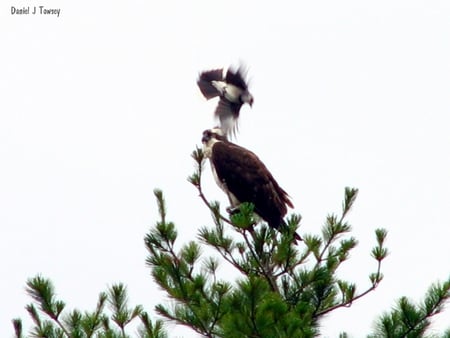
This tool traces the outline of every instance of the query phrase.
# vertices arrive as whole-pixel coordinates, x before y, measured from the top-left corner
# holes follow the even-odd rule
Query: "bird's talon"
[[[234,215],[240,212],[240,211],[239,207],[227,207],[226,210],[230,215]]]

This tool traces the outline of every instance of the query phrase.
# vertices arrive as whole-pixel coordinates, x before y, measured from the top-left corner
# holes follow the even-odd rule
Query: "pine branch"
[[[381,316],[377,323],[375,334],[370,335],[371,338],[386,337],[422,337],[431,323],[430,319],[441,311],[450,298],[450,279],[442,283],[437,283],[432,285],[428,290],[422,304],[417,306],[405,297],[401,297],[397,302],[397,306],[392,311]],[[448,335],[447,331],[444,336]]]
[[[224,245],[223,240],[217,241],[218,237],[211,233],[210,229],[205,228],[201,228],[199,232],[199,238],[205,243],[214,247],[225,260],[238,270],[246,276],[250,271],[242,266],[234,257],[231,251],[231,240]]]
[[[194,273],[194,267],[196,262],[200,256],[200,249],[196,243],[191,242],[183,246],[178,253],[175,252],[174,245],[177,237],[173,223],[164,223],[162,216],[155,229],[152,229],[145,239],[145,241],[151,255],[146,261],[153,269],[152,273],[155,280],[178,304],[173,313],[162,306],[157,306],[157,311],[162,315],[168,319],[176,321],[183,325],[187,325],[188,322],[198,332],[206,336],[212,336],[215,324],[218,320],[215,316],[211,317],[205,317],[203,313],[205,307],[215,308],[215,301],[210,297],[210,293],[205,291],[206,285],[206,279],[204,275]],[[162,194],[155,194],[158,200],[162,200]],[[220,309],[215,311],[216,314],[220,312]]]
[[[188,327],[192,329],[196,332],[200,334],[205,337],[212,338],[214,338],[214,336],[208,332],[207,328],[206,328],[201,324],[200,323],[200,328],[195,325],[193,325],[192,321],[188,320],[183,320],[180,316],[179,314],[172,314],[165,308],[161,305],[156,305],[155,309],[160,315],[181,325]]]
[[[22,322],[20,318],[15,318],[17,319],[13,319],[12,322],[14,327],[15,335],[16,338],[21,338],[23,337],[22,333],[23,331]]]
[[[128,308],[127,295],[126,289],[122,284],[114,285],[106,292],[101,292],[96,308],[94,312],[82,312],[76,309],[68,314],[63,314],[64,302],[55,299],[55,294],[53,285],[50,280],[39,276],[32,278],[27,281],[27,291],[39,308],[39,311],[33,303],[25,306],[34,323],[34,327],[31,331],[30,335],[34,337],[55,337],[60,338],[83,337],[99,337],[122,338],[127,337],[125,327],[134,319],[142,314],[142,306],[138,305],[133,308]],[[109,302],[112,310],[111,319],[120,327],[120,332],[111,328],[109,318],[104,312],[105,302]],[[15,319],[13,323],[17,338],[23,337],[21,319]],[[160,323],[158,331],[158,335],[154,335],[155,338],[166,338]],[[40,316],[41,312],[52,320],[43,320]],[[152,337],[152,335],[146,335],[146,337]],[[152,323],[148,320],[147,324]]]
[[[254,260],[258,265],[260,269],[260,271],[267,281],[271,287],[272,291],[279,293],[279,291],[278,286],[274,277],[272,271],[267,271],[265,267],[263,266],[261,261],[253,249],[253,247],[244,231],[243,236],[250,252],[254,259]]]
[[[215,217],[216,218],[221,220],[231,225],[233,225],[231,221],[227,218],[222,215],[208,200],[204,194],[202,189],[201,182],[202,174],[205,158],[203,152],[201,148],[196,147],[191,156],[195,161],[196,165],[194,174],[188,177],[188,181],[196,187],[198,191],[200,197],[204,203]]]
[[[26,291],[39,305],[40,310],[49,316],[59,327],[64,333],[68,337],[70,336],[69,333],[59,319],[59,317],[65,306],[64,302],[54,300],[55,297],[54,288],[50,281],[38,275],[35,277],[27,281],[27,287]],[[35,318],[38,318],[36,311],[34,314]],[[45,326],[39,325],[41,328]]]
[[[143,328],[140,328],[138,331],[141,338],[167,338],[167,334],[164,332],[163,327],[163,323],[161,320],[157,320],[154,325],[151,321],[147,312],[142,312],[140,315],[141,322],[143,323]]]
[[[299,266],[305,263],[311,252],[307,244],[306,249],[302,252],[299,251],[295,245],[291,245],[292,241],[289,235],[283,237],[284,233],[281,238],[281,243],[271,246],[271,255],[273,258],[273,271],[277,271],[277,267],[279,271],[275,273],[276,280],[285,273],[292,275],[295,269]],[[288,221],[288,226],[291,231],[295,232],[301,220],[301,216],[293,214]]]
[[[342,208],[342,214],[338,222],[335,215],[331,215],[327,217],[327,221],[322,231],[325,244],[322,250],[317,259],[316,267],[324,260],[324,256],[327,251],[332,243],[341,235],[351,230],[351,227],[347,224],[343,222],[346,216],[351,209],[356,199],[358,193],[358,189],[346,187],[345,190],[344,200]]]
[[[112,311],[112,321],[118,325],[123,336],[126,337],[125,331],[125,327],[133,320],[137,317],[140,316],[143,311],[143,307],[139,305],[133,308],[128,308],[128,297],[126,287],[120,283],[111,286],[108,290],[107,295],[107,299],[109,304]]]
[[[99,296],[97,304],[96,309],[91,317],[91,320],[87,321],[87,325],[85,325],[85,330],[87,334],[88,338],[93,336],[95,331],[99,328],[102,322],[103,317],[102,313],[103,313],[106,302],[107,302],[108,296],[106,292],[101,292]]]
[[[349,297],[344,297],[343,301],[335,305],[317,313],[316,313],[315,317],[320,317],[330,312],[342,307],[347,307],[357,300],[363,297],[369,293],[375,290],[382,278],[381,271],[381,263],[383,259],[387,257],[387,251],[384,247],[384,242],[387,234],[386,230],[382,229],[378,229],[374,232],[376,233],[377,245],[372,251],[372,255],[377,261],[377,269],[375,273],[370,275],[369,277],[371,281],[372,285],[367,289],[363,292],[355,296]],[[345,284],[341,282],[340,288],[344,287],[341,291],[346,292],[350,292],[354,295],[355,289],[354,284],[348,285],[351,289],[345,288]]]
[[[403,315],[405,319],[406,318],[410,317],[410,312],[416,311],[420,316],[414,321],[410,321],[408,330],[404,334],[403,336],[406,337],[412,332],[417,330],[424,331],[430,324],[430,318],[441,312],[442,309],[445,304],[450,298],[450,279],[443,283],[444,284],[437,283],[431,286],[427,292],[423,305],[416,310],[414,310],[414,306],[406,307],[400,301],[399,305]]]

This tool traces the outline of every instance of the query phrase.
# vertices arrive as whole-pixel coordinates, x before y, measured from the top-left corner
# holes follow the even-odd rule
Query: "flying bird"
[[[215,111],[215,116],[219,118],[221,128],[226,136],[230,136],[236,133],[237,127],[237,120],[242,106],[246,103],[252,106],[254,100],[252,95],[248,89],[248,85],[244,78],[244,72],[241,66],[235,71],[229,68],[224,78],[223,69],[217,69],[202,72],[199,76],[197,83],[200,90],[206,99],[210,99],[219,96],[220,100]]]
[[[282,189],[261,160],[252,152],[236,144],[229,142],[223,134],[222,130],[218,128],[213,128],[203,132],[202,142],[204,155],[209,159],[214,177],[218,185],[228,196],[232,207],[237,208],[242,202],[248,202],[254,204],[254,212],[261,218],[267,222],[269,226],[280,231],[287,229],[287,225],[283,218],[287,212],[287,207],[294,208],[286,191]],[[294,243],[298,240],[302,240],[298,234],[294,232]]]

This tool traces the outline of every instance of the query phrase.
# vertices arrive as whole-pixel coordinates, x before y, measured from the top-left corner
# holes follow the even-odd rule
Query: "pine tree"
[[[82,312],[78,310],[74,310],[69,313],[63,313],[66,306],[64,301],[56,299],[55,289],[52,282],[48,279],[38,275],[28,280],[26,290],[34,302],[25,307],[33,321],[34,326],[27,336],[36,337],[61,338],[65,337],[76,338],[88,337],[117,338],[131,337],[127,334],[127,327],[134,321],[139,320],[140,324],[138,329],[139,337],[144,338],[166,338],[167,336],[163,329],[163,324],[160,319],[153,324],[147,312],[144,311],[142,306],[129,307],[126,287],[122,284],[111,285],[106,292],[100,293],[95,310]],[[12,319],[16,338],[24,337],[21,319]]]
[[[346,218],[357,196],[358,189],[346,188],[341,213],[328,215],[319,235],[302,234],[303,241],[295,246],[292,236],[300,225],[301,216],[295,213],[287,218],[288,231],[281,233],[255,221],[252,204],[242,203],[237,214],[223,215],[218,202],[210,202],[203,193],[201,182],[204,159],[202,151],[198,148],[192,153],[197,169],[188,179],[198,190],[200,197],[211,212],[214,226],[200,228],[197,240],[179,245],[175,223],[167,221],[167,211],[162,191],[155,189],[160,219],[144,238],[148,252],[147,263],[156,282],[172,300],[169,305],[159,304],[154,310],[165,319],[187,327],[205,337],[314,337],[320,334],[320,319],[340,307],[348,307],[376,289],[383,278],[380,266],[389,253],[384,244],[387,234],[386,229],[375,230],[375,245],[371,253],[374,260],[373,272],[368,275],[368,284],[361,292],[354,283],[339,278],[337,272],[357,244],[357,240],[351,236],[351,227]],[[105,292],[100,294],[96,309],[92,312],[75,310],[67,314],[63,313],[66,303],[55,298],[54,288],[50,280],[37,276],[27,282],[27,291],[34,301],[27,309],[35,324],[29,336],[38,337],[129,337],[127,329],[131,322],[139,321],[138,337],[167,337],[161,320],[152,322],[142,306],[129,307],[125,287],[121,284],[114,285]],[[380,317],[370,338],[387,337],[434,337],[427,334],[431,317],[442,311],[446,301],[450,298],[450,279],[431,286],[421,304],[417,304],[402,296],[394,309]],[[241,275],[234,281],[219,277],[218,266],[225,263]],[[23,337],[21,320],[16,318],[13,322],[17,337]],[[202,255],[202,247],[208,247],[218,254]],[[450,329],[438,337],[450,337]]]

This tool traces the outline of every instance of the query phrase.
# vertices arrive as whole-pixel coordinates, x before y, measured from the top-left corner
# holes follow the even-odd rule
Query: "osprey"
[[[253,102],[253,97],[248,90],[248,85],[244,79],[242,67],[235,71],[228,69],[224,78],[223,73],[223,69],[218,69],[205,71],[201,73],[197,82],[200,90],[206,99],[210,99],[219,95],[220,99],[218,105],[215,111],[215,116],[219,118],[221,128],[225,135],[229,136],[237,131],[237,121],[241,107],[246,103],[252,106]]]
[[[202,142],[204,147],[204,153],[205,157],[209,158],[213,174],[218,185],[228,196],[232,207],[237,207],[244,202],[249,202],[253,204],[255,213],[261,218],[267,222],[269,226],[280,231],[288,227],[283,218],[287,212],[287,207],[294,207],[288,195],[278,184],[261,160],[252,152],[242,147],[228,141],[219,128],[214,128],[203,132]],[[296,232],[294,241],[302,239]]]

